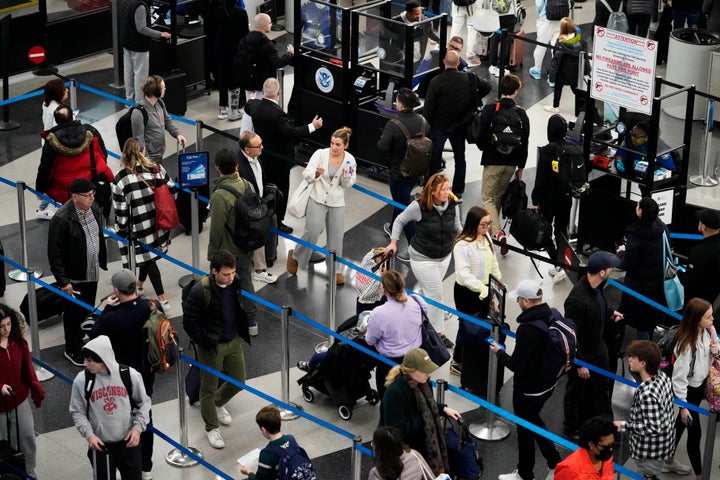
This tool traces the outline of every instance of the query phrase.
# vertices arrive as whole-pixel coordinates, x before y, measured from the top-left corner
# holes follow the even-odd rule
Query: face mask
[[[609,461],[613,454],[613,450],[611,446],[608,446],[601,449],[598,447],[599,451],[600,452],[596,455],[598,459],[604,462],[605,461]]]

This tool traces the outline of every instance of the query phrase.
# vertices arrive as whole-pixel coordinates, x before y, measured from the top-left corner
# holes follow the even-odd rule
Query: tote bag
[[[306,214],[307,206],[312,187],[307,181],[303,180],[291,196],[287,206],[287,212],[291,215],[299,219],[305,218]]]
[[[684,303],[684,287],[681,283],[677,275],[677,267],[674,263],[667,234],[663,232],[664,270],[664,290],[666,302],[670,310],[675,311],[682,310]]]
[[[439,366],[441,366],[450,360],[450,354],[442,339],[430,322],[425,311],[419,301],[413,295],[409,296],[420,306],[422,321],[421,331],[422,341],[421,348],[425,350],[432,361]]]
[[[160,229],[169,230],[180,225],[179,217],[174,198],[167,184],[163,181],[162,185],[156,187],[154,185],[158,175],[163,179],[162,173],[157,164],[154,164],[153,171],[153,185],[150,185],[141,175],[137,174],[138,178],[149,188],[153,191],[154,197],[156,221],[156,229]]]

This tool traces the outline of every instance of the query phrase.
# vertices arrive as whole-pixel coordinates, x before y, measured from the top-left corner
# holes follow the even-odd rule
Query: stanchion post
[[[79,112],[78,102],[77,95],[77,87],[75,79],[71,78],[69,81],[70,86],[69,87],[69,91],[70,107],[73,113],[74,120],[78,120],[75,118]]]
[[[203,458],[203,452],[199,449],[188,445],[186,411],[187,407],[184,386],[184,381],[185,377],[184,370],[184,362],[178,357],[183,350],[182,346],[178,346],[178,355],[176,365],[177,378],[176,378],[178,398],[180,437],[180,444],[188,450],[192,452],[198,457]],[[166,462],[174,467],[185,468],[193,466],[199,463],[195,459],[187,455],[179,449],[175,448],[166,453]]]
[[[351,458],[351,475],[352,480],[361,480],[361,457],[362,453],[358,448],[362,441],[362,437],[360,435],[356,435],[353,439],[353,444]]]
[[[135,243],[135,239],[134,237],[132,224],[131,221],[128,225],[129,229],[127,241],[128,241],[128,263],[129,269],[135,276],[136,272],[136,263],[135,252],[136,248]]]
[[[448,382],[443,379],[438,379],[436,382],[436,400],[438,404],[445,404],[445,393],[448,387]]]
[[[337,291],[336,268],[337,251],[331,250],[327,259],[328,285],[328,328],[334,332],[336,329],[336,297]],[[329,334],[327,340],[316,345],[315,350],[318,353],[327,351],[333,343],[334,337]]]
[[[714,466],[713,463],[713,450],[714,452],[717,425],[719,418],[718,411],[713,408],[709,413],[707,431],[705,437],[704,453],[702,459],[703,459],[702,466],[703,464],[702,479],[705,480],[711,480],[711,472]]]
[[[199,252],[199,222],[198,199],[198,192],[194,188],[192,191],[190,203],[191,219],[192,252],[192,265],[194,269],[199,270],[200,255]],[[183,288],[191,281],[198,276],[195,272],[184,276],[179,279],[178,283],[181,288]]]
[[[22,262],[22,266],[29,267],[27,244],[27,228],[25,204],[25,198],[24,196],[26,185],[24,181],[18,181],[16,185],[18,205],[18,209]],[[27,273],[18,269],[9,271],[8,276],[12,279],[20,282],[28,280]],[[33,275],[37,278],[42,277],[42,271],[38,269],[34,269]]]
[[[510,432],[509,426],[505,423],[496,418],[495,413],[489,409],[486,412],[486,418],[485,423],[480,424],[476,423],[471,424],[469,428],[471,434],[478,439],[489,441],[497,441],[506,438]],[[497,385],[497,372],[498,364],[496,355],[488,350],[489,359],[488,363],[487,390],[486,398],[488,402],[494,405],[496,401]],[[499,333],[500,327],[493,323],[491,334],[492,338],[499,343]]]
[[[286,109],[284,101],[284,71],[281,67],[276,70],[276,77],[278,81],[280,89],[280,95],[279,93],[278,103],[284,111]]]
[[[41,350],[39,335],[39,330],[35,286],[34,282],[27,282],[28,294],[28,312],[30,318],[26,319],[30,327],[32,353],[37,360],[42,361]],[[42,382],[50,379],[54,377],[54,374],[36,364],[35,363],[34,368],[38,380]],[[29,275],[33,275],[33,269],[29,268],[27,273]]]
[[[296,409],[302,410],[301,406],[290,402],[289,389],[289,370],[290,366],[289,353],[289,318],[292,312],[291,306],[283,305],[281,315],[281,378],[281,400],[286,404],[292,405]],[[280,411],[282,421],[294,420],[300,417],[298,414],[286,408],[281,408]]]
[[[201,120],[197,120],[196,123],[196,147],[195,152],[199,152],[203,150],[203,133],[202,131],[203,127],[203,123]]]

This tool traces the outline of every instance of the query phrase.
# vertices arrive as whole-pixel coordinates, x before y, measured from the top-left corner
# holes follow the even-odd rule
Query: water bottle
[[[348,159],[346,159],[344,168],[345,176],[349,178],[352,176],[352,165],[350,160]]]

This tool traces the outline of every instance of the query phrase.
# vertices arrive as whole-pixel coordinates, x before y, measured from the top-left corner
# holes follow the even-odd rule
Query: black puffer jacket
[[[549,78],[550,82],[559,82],[563,85],[576,85],[578,80],[578,70],[580,54],[582,51],[588,52],[587,43],[577,31],[572,37],[560,40],[556,43],[549,72]],[[585,61],[584,73],[589,73],[589,63]]]

